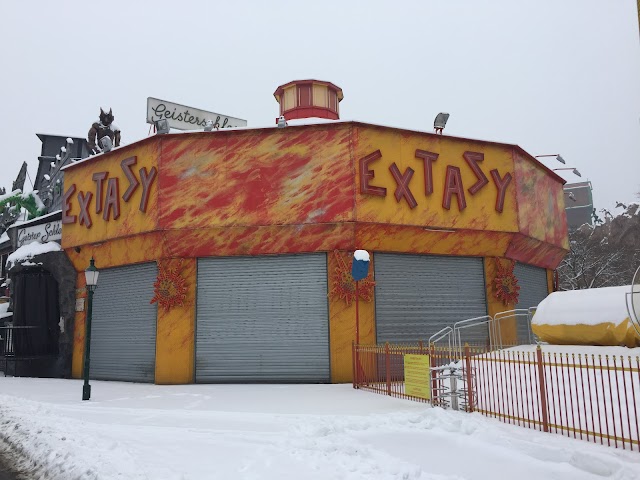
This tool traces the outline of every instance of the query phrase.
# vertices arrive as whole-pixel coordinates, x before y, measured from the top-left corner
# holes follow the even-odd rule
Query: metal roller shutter
[[[374,258],[376,288],[376,330],[378,343],[415,343],[420,340],[426,341],[433,334],[446,326],[452,326],[456,321],[487,315],[483,262],[481,258],[375,253]],[[483,326],[465,330],[465,340],[477,342],[486,342],[488,335],[487,328]]]
[[[156,328],[157,320],[157,305],[149,303],[154,295],[154,285],[157,275],[156,262],[136,265],[100,270],[98,286],[94,294],[92,324],[90,377],[96,379],[147,382],[153,382],[155,378]]]
[[[514,274],[518,280],[518,285],[520,286],[518,302],[515,309],[527,309],[531,307],[536,307],[548,294],[547,274],[546,269],[525,264],[517,263],[514,269]],[[523,315],[517,315],[517,327],[518,343],[530,343],[533,339],[529,319]]]
[[[518,281],[518,285],[520,286],[518,302],[516,306],[517,309],[527,309],[531,307],[536,307],[548,294],[547,273],[544,268],[537,267],[520,263],[517,263],[514,269],[514,273]]]
[[[306,254],[280,256],[203,258],[198,260],[196,348],[196,382],[330,382],[327,280],[326,254]]]

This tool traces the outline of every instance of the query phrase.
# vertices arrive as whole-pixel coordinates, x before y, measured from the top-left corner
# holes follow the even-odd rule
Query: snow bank
[[[10,268],[17,263],[21,263],[31,260],[34,256],[50,252],[61,251],[62,249],[59,243],[53,242],[40,243],[38,242],[33,242],[19,248],[8,257],[7,262],[7,267]]]
[[[640,462],[637,452],[623,451],[509,425],[475,414],[447,411],[422,404],[354,390],[350,385],[201,385],[167,386],[92,381],[92,401],[81,402],[82,381],[78,380],[0,378],[0,445],[23,457],[19,464],[27,478],[84,479],[169,479],[174,480],[208,479],[373,479],[438,480],[506,478],[525,480],[560,477],[564,480],[627,479],[638,478]]]

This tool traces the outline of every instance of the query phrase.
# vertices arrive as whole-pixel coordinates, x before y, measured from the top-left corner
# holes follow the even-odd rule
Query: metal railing
[[[542,352],[541,347],[517,347],[501,350],[465,345],[461,355],[458,347],[418,344],[416,345],[354,345],[354,358],[358,355],[364,366],[359,370],[354,367],[354,387],[388,395],[481,414],[512,424],[627,449],[640,451],[640,427],[638,407],[640,400],[640,357],[548,352]],[[406,354],[428,355],[430,362],[428,384],[431,390],[428,398],[407,393],[403,360]],[[446,339],[450,332],[439,339]]]

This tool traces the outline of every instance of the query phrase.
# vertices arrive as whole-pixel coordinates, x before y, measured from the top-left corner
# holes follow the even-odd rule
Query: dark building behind
[[[564,186],[565,198],[565,208],[567,220],[567,225],[570,230],[578,228],[584,224],[593,225],[593,219],[592,214],[593,210],[592,187],[590,181],[567,184]]]

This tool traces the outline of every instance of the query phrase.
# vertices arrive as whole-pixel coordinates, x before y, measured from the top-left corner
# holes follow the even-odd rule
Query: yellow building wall
[[[90,207],[95,218],[91,229],[77,223],[63,225],[63,246],[78,272],[78,298],[83,297],[83,271],[93,256],[99,269],[152,261],[180,267],[189,288],[184,306],[158,311],[156,365],[156,383],[185,383],[194,382],[196,257],[327,251],[329,292],[335,284],[335,271],[341,264],[332,251],[337,250],[350,268],[353,249],[484,257],[488,314],[514,308],[494,298],[495,259],[520,254],[543,264],[555,262],[563,253],[562,226],[557,226],[558,218],[545,218],[558,210],[557,182],[546,179],[542,170],[514,164],[513,147],[426,134],[340,123],[330,126],[159,136],[70,168],[65,174],[65,185],[75,184],[80,191],[96,191],[91,175],[101,170],[118,179],[121,198],[129,183],[120,165],[123,159],[136,155],[136,177],[140,168],[158,168],[158,175],[151,187],[147,212],[138,210],[143,187],[139,186],[127,203],[120,198],[121,218],[107,222],[95,214],[95,198]],[[355,338],[355,307],[329,293],[329,314],[331,377],[335,383],[352,380],[352,342]],[[467,205],[461,212],[454,194],[449,211],[442,207],[447,166],[459,167]],[[369,184],[388,189],[384,198],[361,193],[359,160],[379,149],[382,156],[367,167],[375,173]],[[375,343],[375,301],[360,301],[360,343]],[[84,312],[76,313],[73,364],[73,377],[81,376],[84,347]],[[418,205],[411,209],[405,198],[395,199],[397,183],[389,168],[394,163],[402,175],[410,168],[415,171],[408,185]],[[484,153],[484,160],[477,163],[489,180],[474,196],[469,189],[479,180],[463,156],[468,151]],[[424,162],[414,154],[419,149],[440,154],[433,164],[433,194],[425,193]],[[510,173],[513,177],[506,191],[502,213],[495,210],[497,191],[489,171],[497,169],[501,178]],[[549,190],[552,198],[540,215],[535,206]],[[503,339],[516,338],[515,323],[502,329]],[[71,197],[69,214],[78,216],[77,198]],[[529,228],[530,237],[519,233],[519,228]],[[532,226],[525,227],[523,218],[531,220]]]
[[[507,186],[503,210],[500,214],[495,209],[497,192],[490,171],[496,168],[502,178],[507,174],[514,175],[512,151],[509,147],[425,134],[370,127],[358,127],[355,136],[356,186],[360,186],[362,181],[358,162],[363,158],[379,150],[382,157],[370,163],[368,167],[375,176],[369,181],[370,185],[386,188],[386,197],[362,194],[359,187],[356,199],[357,221],[403,225],[430,226],[445,228],[514,232],[518,231],[518,220],[514,180]],[[453,194],[450,210],[443,208],[447,166],[459,167],[467,207],[460,211],[457,201],[457,196]],[[394,163],[402,175],[410,168],[415,172],[407,184],[418,205],[411,209],[405,198],[396,199],[395,194],[398,183],[389,169]],[[487,184],[473,195],[468,190],[479,180],[462,155],[467,151],[483,153],[485,158],[478,163],[488,180]],[[440,155],[432,165],[433,193],[426,194],[424,171],[424,161],[416,156],[416,150],[428,151]]]
[[[348,305],[346,301],[334,294],[329,293],[329,313],[330,347],[331,379],[332,383],[342,383],[352,381],[353,364],[352,353],[352,345],[356,338],[356,314],[355,301]],[[375,310],[375,299],[372,295],[371,301],[359,300],[359,335],[361,344],[372,344],[376,342],[374,314]],[[339,262],[335,252],[328,253],[328,260],[329,292],[335,289],[341,266],[347,265],[350,271],[354,251],[338,252],[344,263]],[[372,254],[368,272],[373,277],[374,265],[374,258]]]
[[[143,192],[142,184],[138,185],[129,200],[125,201],[123,197],[130,183],[120,163],[127,158],[136,157],[137,163],[130,167],[138,182],[142,183],[140,170],[144,169],[147,174],[158,170],[159,140],[155,139],[138,145],[119,149],[108,155],[104,155],[86,160],[84,165],[77,165],[65,170],[65,191],[75,185],[75,192],[69,199],[69,215],[76,216],[76,223],[62,223],[62,247],[66,249],[79,245],[100,242],[110,239],[126,237],[155,230],[157,226],[158,174],[150,185],[146,213],[139,211]],[[102,211],[97,214],[97,188],[92,176],[100,172],[107,172],[110,179],[117,178],[120,213],[119,219],[114,219],[110,211],[108,222],[104,220],[105,200],[108,180],[104,181],[101,195]],[[78,197],[79,192],[91,192],[92,196],[88,211],[92,223],[90,227],[80,224],[80,209]]]
[[[176,269],[186,281],[187,291],[184,304],[180,306],[175,306],[167,310],[158,305],[157,333],[156,342],[156,361],[155,384],[176,384],[193,383],[195,379],[195,337],[196,293],[196,258],[189,259],[171,259],[162,261],[164,266]]]
[[[497,313],[515,309],[515,303],[505,303],[496,297],[495,293],[494,280],[498,272],[497,266],[497,262],[505,262],[510,261],[505,259],[493,257],[485,257],[484,262],[487,309],[488,315],[494,317]],[[503,345],[515,345],[517,342],[517,322],[515,318],[507,318],[500,321],[500,332]]]
[[[180,271],[188,287],[186,299],[183,306],[177,306],[167,311],[158,306],[157,323],[156,369],[156,383],[169,384],[192,383],[194,378],[194,363],[195,337],[194,333],[195,311],[195,293],[196,273],[195,258],[181,259],[162,259],[168,266],[181,266]],[[74,249],[68,249],[66,253],[78,272],[77,281],[76,298],[86,298],[84,279],[84,269],[89,265],[89,261],[93,256],[97,268],[102,269],[153,261],[163,258],[163,232],[152,232],[131,237],[113,240],[99,244],[81,247],[79,253]],[[85,334],[86,311],[76,312],[75,320],[72,365],[72,377],[78,378],[82,377]]]
[[[548,293],[552,293],[554,290],[554,270],[548,269],[547,270],[547,279]]]

